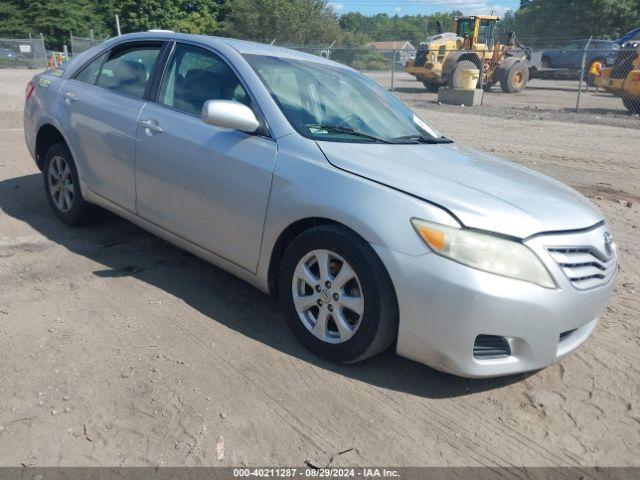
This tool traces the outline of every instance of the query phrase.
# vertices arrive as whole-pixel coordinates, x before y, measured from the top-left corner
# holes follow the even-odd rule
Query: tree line
[[[519,9],[514,12],[507,12],[501,26],[505,30],[514,31],[521,40],[534,46],[541,46],[545,47],[562,45],[572,39],[585,38],[616,39],[633,29],[640,27],[640,0],[521,0]]]
[[[88,37],[90,29],[98,39],[116,35],[115,14],[119,15],[122,33],[158,28],[198,34],[218,35],[287,45],[328,46],[362,46],[371,41],[408,40],[417,46],[425,37],[436,33],[436,26],[439,21],[446,31],[450,31],[455,16],[460,15],[458,11],[420,15],[391,16],[384,14],[368,16],[358,13],[338,14],[327,0],[1,0],[0,5],[0,37],[24,37],[43,34],[48,48],[59,50],[69,39],[69,32]],[[519,10],[506,12],[500,28],[504,31],[515,31],[523,41],[541,46],[560,45],[566,40],[591,36],[605,38],[616,38],[632,28],[640,25],[640,0],[522,0]]]

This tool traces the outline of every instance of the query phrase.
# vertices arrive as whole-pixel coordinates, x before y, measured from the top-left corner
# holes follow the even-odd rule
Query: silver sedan
[[[471,377],[499,376],[542,368],[562,358],[587,340],[610,297],[617,269],[616,248],[601,213],[581,195],[561,183],[507,161],[491,157],[447,139],[378,84],[347,67],[316,56],[256,43],[162,32],[125,35],[103,43],[57,69],[36,75],[27,87],[24,120],[27,145],[43,176],[48,201],[55,215],[70,226],[91,221],[96,206],[104,207],[276,296],[295,336],[316,355],[337,362],[356,362],[394,346],[398,354],[450,373]]]

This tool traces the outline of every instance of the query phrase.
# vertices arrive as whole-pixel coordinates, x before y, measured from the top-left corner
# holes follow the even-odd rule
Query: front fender
[[[297,134],[292,134],[278,140],[278,152],[264,232],[258,271],[258,276],[265,281],[268,277],[269,264],[277,239],[287,227],[300,220],[310,218],[325,218],[344,225],[357,233],[372,245],[377,245],[409,255],[422,255],[430,251],[412,228],[410,220],[415,217],[453,226],[460,226],[445,210],[410,195],[342,170],[330,164],[316,143]]]

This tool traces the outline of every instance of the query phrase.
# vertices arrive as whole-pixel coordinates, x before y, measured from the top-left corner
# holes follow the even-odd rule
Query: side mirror
[[[208,100],[203,106],[202,115],[202,119],[204,123],[221,127],[233,129],[249,133],[255,132],[259,127],[259,122],[252,110],[244,104],[235,101],[219,100]]]

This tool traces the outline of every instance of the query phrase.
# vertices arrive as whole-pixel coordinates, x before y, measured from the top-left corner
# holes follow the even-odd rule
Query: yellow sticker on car
[[[56,68],[58,69],[54,69],[51,73],[52,76],[61,77],[64,73],[64,69],[62,69]]]
[[[52,81],[48,79],[42,78],[38,80],[38,86],[42,87],[43,88],[47,88],[51,85]]]

